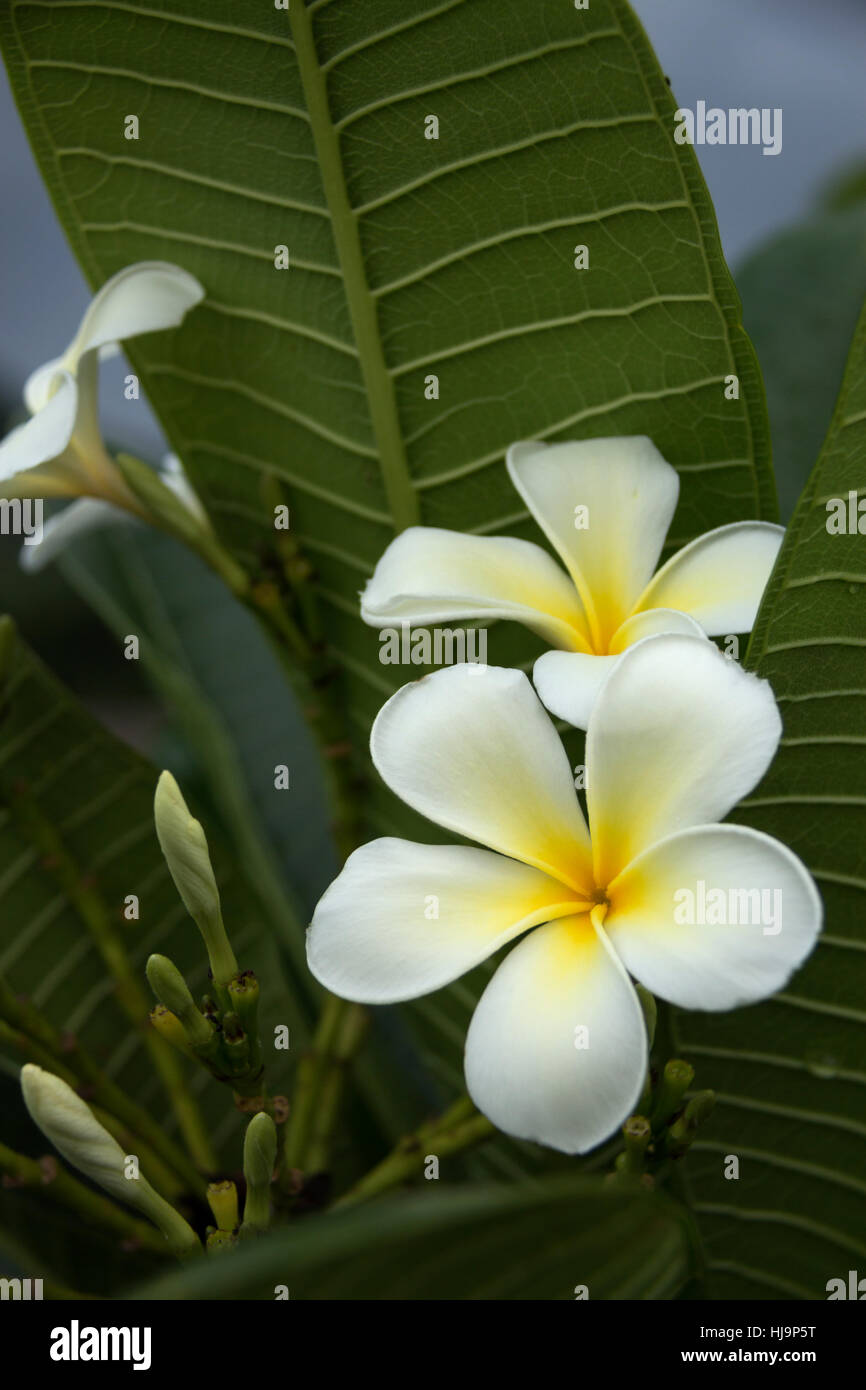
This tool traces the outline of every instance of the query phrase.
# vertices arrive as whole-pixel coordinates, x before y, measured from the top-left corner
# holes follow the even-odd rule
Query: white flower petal
[[[361,1003],[388,1004],[434,991],[465,973],[529,927],[575,910],[567,888],[540,871],[489,851],[467,846],[431,846],[385,837],[356,850],[318,904],[307,937],[308,964],[313,976],[335,994]]]
[[[36,368],[27,379],[23,392],[25,402],[30,413],[34,414],[45,405],[53,393],[54,379],[58,372],[67,370],[65,357],[58,357]],[[106,343],[98,350],[97,365],[119,356],[121,349],[117,343]]]
[[[173,264],[150,260],[128,266],[109,279],[94,296],[81,322],[78,332],[64,355],[64,366],[75,372],[79,360],[85,353],[150,332],[164,330],[180,325],[189,310],[204,298],[205,291],[195,277]]]
[[[361,613],[365,622],[380,627],[395,623],[427,625],[473,619],[512,620],[523,623],[556,646],[568,649],[589,648],[589,637],[582,605],[574,585],[551,557],[536,544],[515,538],[474,536],[437,528],[411,527],[389,544],[362,596]]]
[[[744,671],[707,640],[673,634],[650,637],[627,649],[613,669],[590,715],[586,744],[587,796],[597,883],[607,884],[640,852],[675,831],[720,820],[755,786],[773,758],[781,732],[781,722],[770,684]]]
[[[18,556],[21,568],[31,573],[39,571],[55,560],[60,553],[81,536],[93,530],[118,522],[130,522],[134,519],[127,513],[110,503],[92,498],[83,498],[74,501],[44,523],[42,537],[38,544],[22,546]]]
[[[586,729],[593,706],[600,690],[618,659],[619,655],[599,656],[568,652],[547,652],[536,661],[533,672],[533,680],[541,700],[549,711],[577,728]],[[654,609],[627,619],[613,636],[612,647],[619,654],[629,646],[648,636],[672,632],[704,638],[704,633],[698,624],[686,614],[664,609]]]
[[[55,387],[55,379],[65,371],[63,358],[56,358],[35,369],[26,380],[23,391],[24,399],[30,413],[35,414],[43,408],[51,398]]]
[[[678,475],[646,436],[584,440],[547,446],[536,442],[517,443],[508,451],[507,464],[512,481],[543,530],[564,561],[578,589],[594,632],[597,650],[606,651],[610,637],[633,608],[655,569],[677,502],[679,487]],[[588,529],[577,529],[575,507],[588,508]]]
[[[8,480],[21,473],[38,467],[61,456],[68,447],[75,426],[78,407],[78,390],[73,376],[67,372],[59,372],[55,391],[44,408],[0,442],[0,482]]]
[[[625,620],[613,635],[610,648],[612,653],[621,653],[644,638],[669,633],[679,633],[683,635],[704,638],[706,634],[700,623],[687,613],[669,608],[654,607],[648,610],[635,613]]]
[[[642,609],[665,607],[682,610],[693,615],[710,636],[744,633],[751,630],[764,591],[784,536],[784,527],[757,521],[748,521],[720,527],[699,537],[670,558],[649,584],[637,605]]]
[[[593,706],[600,690],[618,660],[619,656],[598,656],[572,652],[552,651],[544,654],[536,661],[533,670],[533,680],[540,698],[547,709],[558,718],[565,720],[575,728],[586,729]]]
[[[386,784],[404,801],[438,825],[548,872],[573,888],[590,885],[589,835],[579,807],[567,756],[554,728],[524,673],[515,670],[464,664],[442,669],[400,690],[382,707],[371,732],[371,755]]]
[[[568,1153],[585,1153],[607,1138],[632,1112],[641,1094],[647,1067],[646,1028],[637,995],[605,935],[585,915],[560,920],[535,930],[515,946],[497,970],[477,1006],[467,1037],[465,1063],[467,1089],[477,1107],[501,1130],[516,1137],[533,1140]]]
[[[611,907],[603,925],[628,971],[658,996],[686,1008],[722,1011],[763,999],[782,987],[815,946],[821,924],[822,904],[814,883],[802,862],[781,842],[747,827],[729,824],[697,827],[674,834],[650,848],[629,865],[610,888]],[[706,918],[721,917],[717,925]]]

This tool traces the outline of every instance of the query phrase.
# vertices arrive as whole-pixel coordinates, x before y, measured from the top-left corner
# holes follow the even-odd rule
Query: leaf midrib
[[[295,45],[296,59],[309,114],[339,263],[343,273],[347,303],[361,364],[385,493],[397,532],[420,521],[418,498],[410,475],[397,408],[393,380],[386,364],[375,302],[368,283],[358,228],[358,219],[349,199],[337,132],[332,119],[324,74],[318,60],[310,15],[303,5],[290,8],[289,18]]]

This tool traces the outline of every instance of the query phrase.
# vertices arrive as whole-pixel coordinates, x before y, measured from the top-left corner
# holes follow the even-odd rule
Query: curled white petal
[[[426,625],[476,619],[492,621],[503,619],[524,623],[558,648],[573,649],[589,646],[589,636],[581,601],[569,577],[541,547],[521,539],[467,535],[438,528],[411,527],[389,544],[361,598],[361,615],[365,622],[377,627],[404,623]]]
[[[88,352],[147,333],[179,326],[188,311],[204,298],[205,291],[196,278],[173,264],[157,261],[133,263],[109,279],[94,296],[64,357],[67,366],[74,371],[81,356]]]
[[[43,409],[0,442],[0,482],[8,480],[23,472],[33,469],[62,455],[68,447],[75,427],[78,408],[78,391],[74,377],[66,371],[56,373],[57,380],[54,392]]]

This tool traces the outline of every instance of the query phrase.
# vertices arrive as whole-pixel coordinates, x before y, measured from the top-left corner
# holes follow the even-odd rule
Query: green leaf
[[[782,519],[789,520],[816,460],[833,412],[859,310],[866,293],[866,207],[862,204],[841,211],[822,214],[781,234],[752,255],[736,276],[743,303],[744,321],[756,349],[766,384],[776,474]]]
[[[144,1044],[147,1009],[152,1002],[143,975],[144,961],[153,950],[172,956],[198,994],[206,989],[207,961],[198,932],[179,901],[156,841],[152,808],[156,770],[99,727],[21,643],[13,640],[6,652],[0,725],[0,873],[0,969],[16,992],[29,996],[58,1029],[77,1037],[121,1088],[146,1108],[176,1138],[175,1120]],[[255,902],[219,836],[210,837],[226,915],[239,960],[263,978],[263,1033],[271,1036],[277,1022],[299,1031],[304,1017],[282,977],[276,949]],[[128,957],[142,985],[141,1027],[130,1022],[69,878],[64,878],[56,853],[45,852],[45,830],[60,843],[76,885],[96,901],[114,945]],[[239,1163],[242,1120],[227,1091],[197,1069],[188,1079],[219,1153],[234,1168]],[[280,1052],[270,1067],[275,1090],[286,1089],[286,1053]],[[126,920],[123,907],[128,894],[139,896],[139,920]],[[4,1103],[4,1137],[10,1143],[11,1109]],[[15,1065],[22,1059],[11,1053],[7,1060]]]
[[[618,1192],[597,1180],[571,1178],[509,1189],[484,1188],[392,1198],[341,1213],[310,1218],[290,1230],[280,1230],[236,1252],[231,1260],[200,1261],[145,1287],[136,1296],[146,1299],[274,1298],[277,1286],[288,1286],[290,1299],[447,1300],[571,1300],[580,1284],[587,1286],[589,1299],[662,1299],[672,1297],[688,1280],[692,1267],[688,1228],[683,1212],[658,1194]]]
[[[176,261],[201,278],[209,297],[179,332],[137,340],[132,353],[157,412],[231,547],[254,570],[274,534],[258,486],[268,473],[284,481],[292,501],[293,529],[315,563],[332,646],[344,662],[351,719],[364,739],[373,715],[401,673],[379,666],[377,638],[358,619],[357,592],[395,530],[414,521],[484,533],[528,529],[503,467],[503,452],[513,439],[648,433],[681,473],[684,490],[670,545],[724,522],[774,512],[762,387],[693,149],[673,142],[675,102],[632,11],[620,0],[528,7],[520,0],[338,0],[285,11],[235,0],[189,0],[138,9],[101,0],[29,0],[0,13],[0,37],[17,101],[64,228],[94,286],[129,261],[157,257]],[[125,114],[140,115],[139,140],[124,139]],[[590,270],[574,269],[576,244],[590,246]],[[291,269],[273,268],[278,245],[289,246]],[[425,400],[425,377],[439,376],[439,400]],[[740,377],[739,400],[723,396],[728,374]],[[425,139],[425,117],[439,119],[439,139]]]
[[[825,445],[790,526],[755,627],[746,663],[771,682],[785,722],[780,752],[762,783],[737,809],[735,818],[782,840],[806,862],[819,885],[826,908],[824,933],[810,960],[782,992],[767,1004],[730,1014],[677,1016],[675,1045],[698,1067],[698,1084],[718,1089],[721,1107],[688,1157],[688,1180],[703,1230],[715,1297],[826,1297],[826,1281],[866,1261],[866,1124],[864,1118],[866,1035],[866,796],[866,547],[860,534],[829,535],[826,499],[866,495],[866,310],[856,332],[841,393]],[[739,1156],[739,1181],[725,1180],[725,1155]]]

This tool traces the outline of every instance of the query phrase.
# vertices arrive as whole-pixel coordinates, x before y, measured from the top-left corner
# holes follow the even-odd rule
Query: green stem
[[[138,1246],[164,1254],[170,1253],[164,1237],[150,1225],[135,1218],[105,1197],[80,1182],[64,1169],[60,1163],[52,1158],[50,1171],[37,1161],[19,1153],[0,1143],[0,1170],[14,1185],[37,1191],[54,1203],[78,1214],[89,1224],[94,1225]]]
[[[254,586],[246,605],[261,623],[290,687],[294,692],[318,747],[326,793],[331,810],[331,829],[341,860],[346,859],[362,840],[359,788],[351,757],[351,744],[346,735],[342,712],[334,696],[339,680],[339,672],[323,643],[311,643],[287,615],[279,590],[271,583]]]
[[[319,1081],[318,1099],[310,1132],[305,1167],[312,1172],[327,1170],[330,1162],[332,1142],[346,1087],[348,1064],[359,1049],[367,1032],[369,1017],[367,1010],[356,1004],[334,999],[338,1019],[333,1044],[323,1066]]]
[[[427,1154],[433,1152],[438,1159],[450,1156],[484,1141],[497,1133],[496,1129],[486,1117],[478,1113],[467,1097],[462,1097],[444,1115],[404,1137],[387,1157],[360,1180],[334,1204],[335,1209],[355,1205],[418,1177]]]
[[[347,1065],[359,1047],[366,1030],[367,1011],[360,1006],[327,994],[310,1050],[301,1059],[298,1065],[292,1099],[292,1109],[285,1130],[282,1180],[284,1188],[290,1183],[289,1169],[299,1169],[304,1172],[319,1171],[328,1165],[331,1140],[343,1092]]]
[[[194,1165],[181,1147],[175,1144],[148,1112],[107,1077],[93,1058],[72,1035],[63,1035],[28,1002],[17,998],[5,980],[0,975],[0,1036],[39,1065],[61,1076],[75,1089],[88,1088],[88,1099],[118,1121],[132,1135],[145,1142],[165,1165],[167,1172],[177,1176],[170,1180],[171,1196],[184,1189],[203,1196],[206,1185]]]
[[[28,837],[37,847],[89,932],[115,984],[115,996],[136,1029],[143,1034],[144,1042],[171,1102],[186,1144],[196,1166],[208,1173],[218,1166],[201,1113],[187,1086],[185,1078],[173,1052],[150,1028],[147,1022],[150,1004],[130,964],[124,945],[117,935],[106,907],[95,887],[83,877],[56,830],[42,814],[30,791],[19,783],[11,790],[10,805],[25,828]]]

